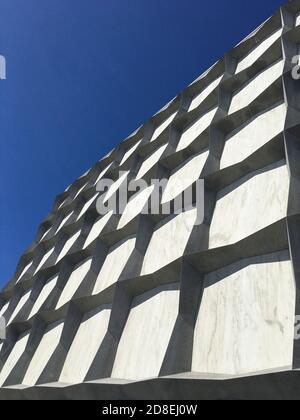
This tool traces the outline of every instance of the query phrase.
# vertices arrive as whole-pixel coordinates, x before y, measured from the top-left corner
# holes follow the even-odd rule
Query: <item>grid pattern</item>
[[[295,314],[300,314],[300,247],[300,82],[292,78],[292,57],[300,52],[300,0],[292,0],[201,76],[141,127],[58,196],[51,213],[40,225],[35,240],[21,258],[14,276],[0,294],[0,314],[8,321],[7,340],[0,342],[0,398],[28,398],[43,397],[54,398],[117,398],[129,396],[156,398],[158,390],[160,398],[190,398],[194,395],[186,381],[198,390],[197,398],[207,396],[202,385],[209,379],[214,396],[238,397],[243,387],[238,381],[232,386],[232,378],[249,377],[268,378],[268,373],[288,372],[287,381],[300,367],[300,342],[294,339]],[[205,180],[205,217],[203,225],[194,225],[196,212],[193,208],[175,216],[141,214],[151,192],[150,188],[131,198],[123,215],[109,214],[100,217],[96,209],[96,183],[104,177],[115,181],[107,196],[114,196],[126,180],[168,178],[169,183],[161,198],[161,203],[174,202],[174,189],[170,188],[188,175],[192,183],[201,178]],[[254,378],[252,388],[264,392],[264,386],[258,387]],[[217,387],[222,378],[222,391]]]

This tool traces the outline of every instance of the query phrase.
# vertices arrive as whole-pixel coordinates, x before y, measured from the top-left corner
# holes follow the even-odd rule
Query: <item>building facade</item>
[[[0,294],[0,314],[7,322],[6,339],[0,342],[0,399],[20,398],[177,399],[199,399],[300,398],[300,341],[296,331],[300,306],[300,84],[295,69],[300,42],[300,0],[292,0],[228,53],[141,127],[57,197],[50,215],[40,225],[35,240],[21,258],[14,276]],[[172,209],[179,195],[200,179],[205,180],[204,222],[196,225],[196,209],[192,206],[179,214],[145,214],[153,179],[168,179],[167,187],[160,196],[161,203],[170,203]],[[104,178],[114,181],[105,197],[117,197],[121,187],[129,181],[146,180],[149,187],[137,194],[132,192],[124,213],[99,215],[96,204],[99,196],[96,186]]]

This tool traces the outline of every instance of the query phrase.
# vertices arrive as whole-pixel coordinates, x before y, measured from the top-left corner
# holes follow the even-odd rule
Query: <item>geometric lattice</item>
[[[0,295],[0,316],[4,316],[8,325],[6,340],[0,342],[0,398],[247,398],[252,397],[299,398],[300,341],[294,339],[295,314],[300,314],[300,83],[292,78],[292,57],[300,53],[300,0],[293,0],[282,8],[122,143],[58,196],[51,213],[41,224],[35,240],[21,258],[14,276]],[[108,194],[115,194],[125,180],[167,178],[173,186],[188,175],[193,181],[205,179],[205,220],[201,225],[195,225],[195,209],[176,215],[141,214],[152,188],[132,198],[122,216],[111,213],[101,217],[96,210],[96,184],[102,178],[109,178],[116,182]],[[167,187],[161,198],[162,203],[174,202],[174,189]]]

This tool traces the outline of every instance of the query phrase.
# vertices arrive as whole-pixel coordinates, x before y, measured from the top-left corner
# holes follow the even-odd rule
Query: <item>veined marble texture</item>
[[[295,310],[295,285],[292,266],[287,251],[271,258],[263,257],[257,257],[247,261],[243,261],[211,273],[206,276],[204,282],[204,292],[195,329],[192,370],[196,372],[221,374],[240,375],[279,368],[285,368],[290,369],[292,365]]]
[[[168,400],[197,399],[299,399],[300,342],[294,335],[295,319],[299,316],[300,248],[300,83],[291,76],[293,58],[300,45],[300,0],[292,0],[252,32],[160,110],[58,195],[50,213],[40,226],[33,242],[23,254],[12,278],[0,293],[0,315],[7,323],[6,340],[0,340],[0,399],[164,399]],[[102,195],[104,205],[123,202],[120,193],[129,184],[137,189],[129,192],[122,215],[109,207],[107,214],[99,214],[97,199]],[[158,192],[159,212],[150,211],[149,200],[154,189],[152,180],[166,181],[166,188]],[[204,203],[197,202],[196,182],[199,178],[204,186]],[[199,225],[198,215],[199,203],[204,209],[204,221]],[[190,191],[189,202],[179,203],[183,192]],[[102,183],[110,186],[99,192]]]
[[[287,167],[282,161],[282,164],[273,164],[261,170],[255,172],[249,176],[236,182],[223,190],[219,192],[210,229],[210,234],[209,247],[214,248],[235,243],[285,217],[287,210],[288,202],[289,184],[290,180]]]
[[[149,378],[158,376],[163,360],[175,323],[178,312],[179,296],[179,285],[175,284],[166,287],[162,287],[139,296],[133,300],[129,316],[120,341],[112,373],[113,378],[137,379]],[[128,354],[126,348],[131,348]]]

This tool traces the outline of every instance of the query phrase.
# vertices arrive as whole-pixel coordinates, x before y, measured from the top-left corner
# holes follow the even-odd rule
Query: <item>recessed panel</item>
[[[96,309],[86,314],[81,323],[70,348],[61,373],[59,381],[66,383],[76,383],[83,382],[86,375],[100,347],[107,330],[111,309],[103,307],[105,308]]]
[[[238,63],[236,71],[236,73],[238,73],[242,71],[256,62],[259,57],[262,56],[265,51],[278,39],[279,39],[282,33],[282,28],[281,28],[276,31],[270,36],[256,47]]]
[[[125,267],[134,249],[136,239],[134,237],[129,239],[121,241],[115,245],[110,249],[98,276],[96,283],[94,287],[93,294],[96,294],[108,287],[117,281]]]
[[[281,61],[273,65],[272,65],[258,75],[237,92],[233,96],[230,107],[228,113],[231,114],[249,105],[253,101],[261,94],[273,83],[282,75],[284,63]]]
[[[217,196],[217,201],[212,220],[210,230],[209,248],[213,248],[228,245],[237,242],[246,237],[270,225],[287,216],[287,211],[289,188],[289,176],[287,167],[283,162],[281,165],[275,164],[254,173],[249,176],[237,181],[230,186],[219,192]]]
[[[209,127],[216,113],[217,109],[218,108],[213,109],[202,116],[195,122],[190,125],[183,133],[178,144],[176,151],[179,151],[187,147],[194,141],[195,141],[198,136]]]
[[[131,379],[136,380],[155,377],[159,374],[163,361],[176,320],[178,312],[179,298],[178,284],[158,288],[153,291],[148,292],[135,298],[132,305],[125,328],[122,335],[118,348],[112,374],[113,378]]]
[[[228,374],[239,375],[273,369],[290,368],[292,364],[294,337],[295,287],[291,262],[287,252],[271,258],[257,257],[247,262],[243,261],[209,274],[205,279],[203,296],[195,329],[192,370],[201,373]]]
[[[145,255],[141,273],[143,275],[149,274],[154,272],[173,261],[182,256],[183,254],[189,239],[197,217],[197,209],[193,209],[188,211],[181,213],[165,223],[160,223],[156,228],[152,236]]]
[[[286,108],[285,104],[281,104],[259,115],[249,123],[248,123],[236,130],[227,137],[224,148],[221,160],[221,169],[235,164],[244,160],[273,138],[283,131],[286,117]]]
[[[63,321],[59,321],[48,326],[31,360],[22,383],[25,385],[33,385],[37,382],[54,352],[58,345],[64,325]]]

